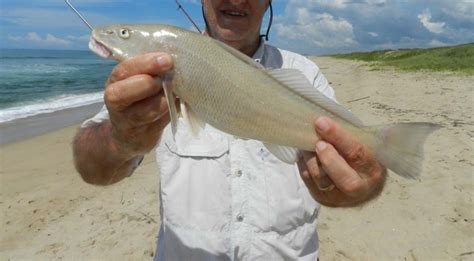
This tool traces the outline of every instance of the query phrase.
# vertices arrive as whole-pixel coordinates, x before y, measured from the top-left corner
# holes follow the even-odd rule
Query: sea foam
[[[12,121],[17,119],[30,117],[35,115],[54,112],[70,108],[74,108],[84,106],[95,103],[103,101],[103,92],[95,92],[97,93],[92,93],[77,95],[62,95],[46,99],[35,103],[23,104],[3,109],[0,109],[0,123]]]

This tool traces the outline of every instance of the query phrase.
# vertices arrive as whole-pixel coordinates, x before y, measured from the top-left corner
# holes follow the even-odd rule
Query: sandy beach
[[[367,124],[422,121],[442,124],[443,128],[430,136],[425,147],[425,164],[421,179],[417,181],[402,179],[394,175],[389,176],[385,189],[380,197],[365,206],[351,209],[334,209],[323,207],[319,218],[320,260],[474,260],[474,207],[473,203],[474,141],[474,76],[463,76],[446,73],[410,73],[391,70],[375,71],[365,63],[317,56],[314,59],[335,89],[339,102],[348,107]],[[77,124],[68,127],[0,146],[0,217],[1,227],[0,260],[148,260],[155,254],[156,237],[160,222],[158,185],[159,179],[153,155],[148,155],[135,174],[121,183],[107,187],[96,187],[84,183],[74,169],[72,161],[71,142],[77,128]]]

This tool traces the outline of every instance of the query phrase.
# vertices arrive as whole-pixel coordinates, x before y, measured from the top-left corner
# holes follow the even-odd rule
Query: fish
[[[172,133],[176,133],[178,115],[176,111],[175,97],[179,97],[183,114],[188,127],[197,135],[206,123],[217,129],[236,137],[261,141],[269,151],[282,161],[292,165],[298,160],[302,151],[314,151],[315,145],[320,139],[314,127],[314,120],[321,116],[329,117],[338,123],[359,141],[366,146],[381,164],[402,177],[416,179],[420,177],[424,155],[424,144],[428,136],[441,126],[427,122],[397,123],[383,125],[367,126],[348,109],[319,92],[300,71],[293,69],[268,69],[239,51],[215,39],[174,26],[162,24],[117,24],[93,29],[89,48],[100,57],[122,61],[146,53],[159,51],[168,53],[173,57],[174,69],[163,78],[163,86],[170,110]]]

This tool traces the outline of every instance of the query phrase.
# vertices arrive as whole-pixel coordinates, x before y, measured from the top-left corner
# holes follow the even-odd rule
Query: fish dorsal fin
[[[293,164],[298,161],[298,160],[300,156],[300,152],[299,150],[295,148],[277,145],[268,143],[264,143],[264,145],[275,157],[284,162],[289,164]]]
[[[340,117],[357,126],[363,126],[362,121],[353,114],[347,109],[341,105],[326,96],[317,90],[299,70],[293,69],[270,69],[265,71],[271,76],[288,87],[293,91],[305,98],[311,102]]]
[[[265,69],[262,65],[254,60],[250,57],[244,54],[238,50],[220,41],[216,40],[214,40],[217,44],[237,58],[242,61],[249,65],[258,69]]]
[[[180,99],[180,106],[181,112],[186,123],[193,137],[195,138],[199,137],[200,132],[204,129],[205,125],[205,124],[194,112],[185,102]]]

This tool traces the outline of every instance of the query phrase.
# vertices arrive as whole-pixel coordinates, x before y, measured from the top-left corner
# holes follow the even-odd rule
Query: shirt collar
[[[256,51],[252,57],[256,62],[262,64],[264,57],[266,42],[262,37],[260,40],[259,46]],[[207,33],[208,32],[204,31],[203,30],[202,35],[206,35]]]
[[[264,59],[265,47],[265,40],[263,39],[261,39],[260,43],[258,48],[252,57],[256,62],[261,63],[262,63],[263,59]]]

